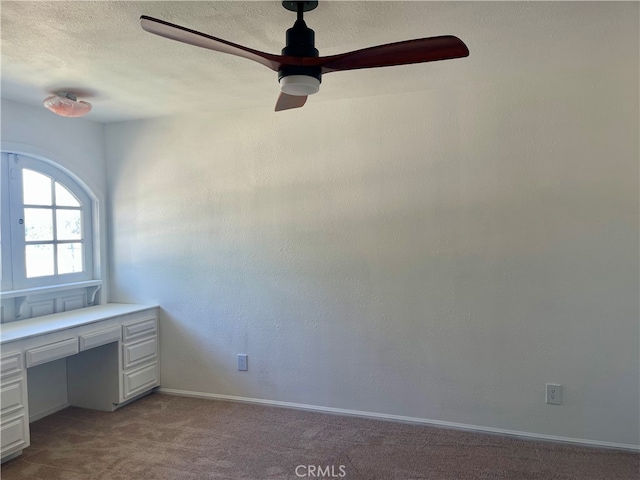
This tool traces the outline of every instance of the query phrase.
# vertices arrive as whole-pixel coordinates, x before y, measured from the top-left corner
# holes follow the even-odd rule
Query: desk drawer
[[[153,317],[135,323],[127,324],[123,325],[123,341],[125,341],[143,336],[156,334],[157,329],[156,325],[157,321],[155,317]]]
[[[123,359],[123,368],[127,369],[132,366],[147,360],[150,360],[156,356],[157,352],[157,337],[153,337],[146,340],[131,344],[125,345],[123,347],[124,358]]]
[[[12,375],[22,372],[22,364],[21,353],[17,353],[4,356],[0,359],[0,377],[3,379]]]
[[[23,414],[2,424],[0,435],[1,441],[1,451],[3,455],[6,453],[12,453],[11,450],[16,451],[27,446],[29,438],[28,431],[28,425]]]
[[[107,344],[111,342],[120,340],[120,327],[115,327],[110,329],[104,330],[98,332],[80,335],[79,339],[81,351]]]
[[[26,351],[26,366],[30,367],[72,355],[77,354],[79,351],[77,338],[72,338],[61,341],[35,348]]]
[[[154,363],[133,371],[124,373],[124,398],[127,398],[143,392],[158,385],[158,373],[157,364],[155,361]]]
[[[21,376],[18,380],[10,383],[3,384],[0,388],[0,414],[4,417],[9,414],[16,412],[24,407],[24,380]]]

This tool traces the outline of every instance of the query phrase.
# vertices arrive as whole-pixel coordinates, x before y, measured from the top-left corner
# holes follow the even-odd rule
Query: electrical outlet
[[[562,404],[562,385],[558,384],[554,384],[546,383],[546,404],[553,404],[558,405]]]
[[[247,354],[239,354],[237,355],[238,367],[238,371],[247,371],[248,369],[248,358]]]

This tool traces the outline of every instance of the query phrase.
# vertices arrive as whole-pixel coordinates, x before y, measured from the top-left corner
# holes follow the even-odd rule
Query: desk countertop
[[[103,305],[89,307],[66,312],[42,316],[30,319],[0,324],[0,344],[21,340],[32,337],[63,330],[100,321],[111,318],[155,308],[158,305],[120,304],[116,302]]]

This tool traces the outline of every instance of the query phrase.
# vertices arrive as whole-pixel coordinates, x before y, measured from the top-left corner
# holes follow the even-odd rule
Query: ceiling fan
[[[286,46],[279,55],[262,52],[161,20],[144,15],[140,17],[141,27],[146,31],[164,37],[192,45],[253,60],[277,72],[281,90],[275,109],[277,111],[301,107],[305,104],[308,95],[318,92],[322,75],[331,72],[367,68],[401,65],[467,57],[469,53],[468,48],[460,39],[454,36],[441,36],[410,40],[381,45],[336,55],[321,57],[314,45],[315,33],[306,24],[303,19],[303,13],[317,8],[318,1],[282,1],[284,8],[297,13],[297,19],[293,27],[286,31]]]

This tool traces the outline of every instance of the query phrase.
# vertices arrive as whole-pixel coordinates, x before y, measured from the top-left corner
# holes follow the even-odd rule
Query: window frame
[[[6,191],[2,196],[2,238],[10,239],[10,248],[2,248],[2,289],[14,291],[52,287],[95,280],[94,252],[96,244],[94,224],[95,220],[95,201],[80,183],[55,164],[24,154],[19,154],[3,151],[2,174],[7,180],[0,185]],[[19,221],[24,218],[24,211],[22,173],[25,168],[46,175],[66,188],[77,198],[81,206],[82,239],[83,249],[83,271],[79,272],[51,275],[28,278],[26,274],[25,242],[25,225]],[[51,208],[54,213],[57,206],[52,204]],[[58,244],[54,237],[54,251]],[[8,205],[9,215],[5,214]],[[11,277],[5,281],[5,276]]]

